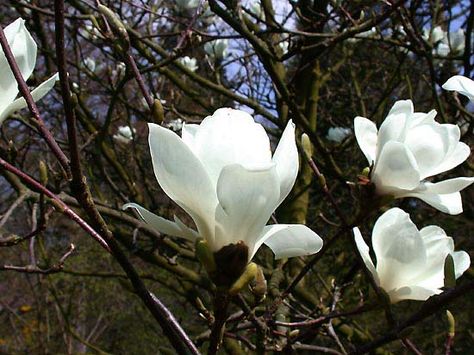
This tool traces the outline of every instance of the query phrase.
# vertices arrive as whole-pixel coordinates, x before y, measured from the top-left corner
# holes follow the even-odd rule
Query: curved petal
[[[371,273],[374,278],[375,282],[379,285],[380,281],[375,267],[369,253],[369,248],[365,241],[364,240],[360,232],[359,228],[355,227],[354,229],[353,227],[353,232],[357,248],[361,256],[364,263],[367,268]]]
[[[421,179],[431,176],[440,172],[440,166],[444,161],[450,149],[450,145],[459,141],[459,128],[454,125],[445,124],[441,125],[435,122],[431,124],[423,124],[410,128],[406,136],[404,143],[413,155],[416,160]]]
[[[377,150],[377,158],[385,146],[385,144],[391,141],[403,141],[405,137],[406,128],[409,123],[410,119],[414,112],[413,104],[411,100],[400,100],[395,103],[381,125],[378,133]]]
[[[23,19],[19,18],[4,29],[4,32],[12,52],[14,56],[24,80],[28,79],[35,67],[37,51],[37,47],[31,35],[25,27],[25,22]],[[5,100],[9,102],[14,100],[18,93],[17,83],[2,50],[0,53],[0,67],[2,71],[2,75],[0,77],[0,88],[2,92],[2,101]]]
[[[443,89],[450,91],[456,91],[468,97],[470,101],[474,101],[474,81],[466,77],[459,75],[455,75],[446,81],[442,86]]]
[[[354,120],[354,130],[357,142],[360,148],[361,149],[370,165],[375,162],[376,158],[377,142],[377,138],[378,132],[375,123],[371,121],[366,118],[358,116]]]
[[[431,289],[425,288],[418,286],[405,286],[398,289],[388,292],[392,303],[396,303],[400,301],[409,299],[410,300],[414,300],[425,301],[430,297],[434,295],[442,293],[442,289]]]
[[[249,248],[250,254],[263,228],[268,221],[278,202],[280,194],[278,176],[274,165],[265,170],[249,170],[237,164],[224,167],[219,178],[217,186],[217,193],[219,204],[216,210],[216,223],[220,226],[216,230],[216,237],[212,248],[216,251],[228,244],[243,241]]]
[[[455,268],[455,275],[456,279],[460,277],[470,266],[471,260],[470,262],[470,257],[468,253],[464,251],[457,251],[453,253],[452,254],[454,260]]]
[[[243,111],[226,108],[219,109],[211,116],[206,117],[202,122],[199,129],[194,136],[194,147],[193,151],[205,167],[215,187],[223,167],[234,164],[239,164],[248,169],[260,169],[268,167],[271,163],[271,158],[270,141],[262,125],[255,123],[251,115]]]
[[[255,244],[251,257],[252,258],[263,243],[267,245],[272,250],[275,255],[275,259],[288,258],[290,257],[310,255],[319,252],[323,245],[323,240],[314,232],[306,226],[297,224],[293,225],[289,224],[278,224],[274,225],[265,226],[262,234]]]
[[[461,177],[457,178],[454,178],[435,183],[425,182],[421,184],[418,188],[416,188],[414,192],[424,193],[431,194],[449,194],[460,191],[467,187],[473,183],[474,183],[474,177]]]
[[[193,230],[187,227],[180,221],[176,218],[180,223],[173,222],[166,219],[158,216],[152,213],[146,209],[137,204],[133,203],[127,203],[121,209],[126,209],[131,208],[135,209],[143,221],[144,221],[159,232],[172,236],[181,237],[191,241],[195,241],[198,237],[197,233]]]
[[[459,214],[463,212],[461,194],[457,192],[446,194],[435,194],[425,193],[409,192],[405,194],[404,193],[403,197],[414,197],[418,198],[422,200],[436,209],[444,213],[455,215]]]
[[[378,158],[372,174],[372,179],[379,193],[383,193],[390,192],[390,188],[411,190],[419,186],[420,176],[417,163],[411,152],[403,143],[391,141],[386,143]]]
[[[189,124],[183,123],[182,128],[182,139],[185,144],[192,150],[190,151],[194,151],[195,140],[195,136],[200,127],[199,125],[195,124]]]
[[[450,170],[464,162],[469,156],[471,152],[470,148],[466,143],[460,142],[458,137],[458,141],[451,153],[444,157],[443,161],[438,166],[435,171],[431,172],[431,176],[443,172]]]
[[[295,126],[290,119],[282,135],[273,157],[272,160],[275,164],[280,184],[280,196],[278,205],[287,197],[293,187],[298,173],[299,163],[298,153],[295,138]]]
[[[208,175],[205,170],[202,164],[191,151],[175,133],[158,125],[149,123],[149,142],[154,172],[158,182],[164,192],[192,217],[197,227],[200,234],[205,238],[213,238],[214,234],[214,215],[217,202],[216,194]]]
[[[49,92],[53,88],[55,84],[59,79],[58,72],[51,77],[42,83],[36,88],[31,92],[32,97],[35,102],[39,100]],[[4,111],[0,112],[0,123],[6,118],[14,112],[23,108],[27,107],[26,102],[23,97],[20,97],[7,106]]]
[[[372,239],[372,243],[376,258],[377,265],[376,269],[380,280],[380,284],[386,291],[407,285],[409,280],[413,277],[415,270],[419,270],[425,263],[427,258],[425,248],[422,239],[418,230],[414,223],[410,220],[409,215],[399,208],[392,208],[383,214],[376,222],[373,230]]]

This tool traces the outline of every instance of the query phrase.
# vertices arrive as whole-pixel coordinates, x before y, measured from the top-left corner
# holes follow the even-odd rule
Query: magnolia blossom
[[[450,91],[456,91],[468,97],[470,101],[474,101],[474,81],[466,77],[459,75],[455,75],[446,81],[442,86],[443,89]]]
[[[290,43],[288,39],[283,41],[277,44],[279,45],[279,46],[282,51],[283,55],[285,55],[288,51]]]
[[[459,191],[473,183],[474,178],[463,177],[450,179],[435,183],[424,181],[428,177],[450,170],[465,161],[470,154],[470,147],[460,141],[460,130],[458,126],[450,124],[440,124],[435,121],[436,111],[432,110],[428,113],[415,112],[411,100],[403,100],[395,103],[378,131],[374,122],[360,116],[354,119],[354,128],[357,141],[360,147],[370,164],[374,164],[370,177],[376,188],[377,193],[383,195],[391,195],[396,198],[411,197],[419,198],[440,211],[451,214],[458,214],[462,212],[462,203]]]
[[[189,70],[193,72],[194,72],[198,69],[197,62],[196,58],[190,58],[189,56],[185,56],[185,57],[180,58],[177,60],[180,64],[184,66]]]
[[[128,126],[119,126],[117,132],[113,137],[116,140],[120,143],[126,144],[133,140],[133,137],[136,132],[136,130],[135,129]]]
[[[306,255],[318,252],[322,246],[322,239],[309,228],[300,224],[282,224],[266,225],[271,215],[292,189],[298,172],[298,155],[295,139],[295,125],[290,120],[272,158],[269,139],[263,127],[259,124],[246,112],[223,107],[204,119],[200,125],[190,124],[183,124],[181,138],[173,132],[155,124],[149,124],[149,143],[155,175],[162,190],[192,217],[198,231],[188,227],[175,216],[173,222],[157,216],[136,204],[126,204],[124,208],[132,207],[136,209],[144,220],[160,232],[194,241],[198,238],[204,238],[212,251],[216,252],[231,244],[243,243],[248,249],[248,261],[252,258],[263,243],[269,246],[278,258]]]
[[[183,126],[184,122],[182,119],[178,118],[176,119],[171,121],[166,124],[166,127],[175,132],[181,130]]]
[[[218,59],[223,59],[227,56],[228,40],[226,39],[216,39],[216,40],[208,42],[204,44],[204,49],[207,54],[211,57]]]
[[[330,127],[328,131],[326,138],[331,141],[338,143],[342,142],[345,138],[349,136],[352,132],[350,128],[338,127]]]
[[[4,29],[5,35],[24,80],[27,80],[31,75],[35,67],[37,51],[37,46],[31,35],[25,26],[25,21],[19,18]],[[26,101],[22,98],[15,99],[19,93],[17,82],[11,70],[3,51],[0,51],[0,124],[7,117],[17,110],[27,107]],[[30,93],[35,101],[39,100],[51,90],[58,79],[58,75],[55,74],[44,82]]]
[[[374,226],[372,234],[372,245],[376,259],[376,267],[369,254],[369,249],[357,227],[353,229],[357,247],[367,268],[373,276],[376,284],[388,294],[392,303],[407,299],[416,300],[426,300],[431,296],[442,292],[441,288],[444,286],[444,267],[446,256],[451,255],[454,261],[455,277],[459,278],[470,266],[470,258],[467,252],[461,251],[455,252],[453,239],[447,236],[444,230],[437,226],[428,226],[418,231],[416,226],[410,219],[409,215],[399,208],[392,208],[379,217]]]
[[[199,6],[200,0],[175,0],[176,5],[180,8],[186,10],[191,10],[196,8]]]
[[[252,0],[250,4],[249,5],[249,9],[250,13],[254,15],[257,18],[263,20],[265,16],[264,11],[263,13],[262,7],[259,0]]]
[[[445,31],[440,27],[442,26],[437,26],[432,29],[423,28],[423,34],[422,36],[425,41],[431,41],[431,43],[435,44],[443,40],[445,36]]]
[[[90,57],[87,57],[84,61],[84,65],[90,72],[94,72],[96,68],[96,63],[94,59]]]
[[[425,29],[423,31],[423,38],[428,42],[430,42],[433,46],[433,54],[442,57],[447,57],[450,55],[458,55],[464,53],[465,47],[465,34],[463,29],[461,28],[456,31],[452,32],[447,32],[443,30],[440,26],[436,26],[432,31]]]

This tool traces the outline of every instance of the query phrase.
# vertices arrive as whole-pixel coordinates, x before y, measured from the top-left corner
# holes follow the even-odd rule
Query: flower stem
[[[215,296],[214,303],[214,315],[215,319],[212,328],[210,338],[210,343],[208,351],[208,355],[212,355],[216,354],[222,341],[226,320],[227,320],[228,308],[231,296],[227,292],[223,291],[217,291]]]

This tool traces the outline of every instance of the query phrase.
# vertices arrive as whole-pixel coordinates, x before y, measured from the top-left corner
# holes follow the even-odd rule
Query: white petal
[[[295,182],[298,173],[299,163],[298,153],[295,138],[295,126],[290,119],[283,133],[276,149],[272,160],[276,165],[276,169],[280,184],[280,196],[278,205],[287,197]]]
[[[214,216],[217,199],[214,188],[202,164],[191,151],[175,133],[158,125],[149,123],[149,142],[154,171],[157,180],[163,191],[192,217],[197,227],[199,232],[203,237],[212,240],[214,233]]]
[[[434,295],[442,293],[442,289],[431,289],[425,288],[418,286],[404,286],[404,287],[388,292],[392,303],[395,303],[404,300],[414,300],[425,301],[430,297]]]
[[[415,188],[419,185],[420,177],[417,164],[412,154],[406,146],[402,143],[391,141],[386,143],[378,158],[372,175],[372,179],[376,186],[377,190],[381,193],[385,193],[385,188],[403,189],[410,190]]]
[[[216,232],[216,236],[213,248],[217,250],[230,243],[236,243],[242,240],[249,248],[249,253],[252,253],[253,248],[263,229],[277,205],[280,196],[279,189],[279,183],[275,165],[265,170],[249,170],[238,164],[228,166],[224,167],[218,181],[217,188],[217,193],[219,204],[216,210],[216,222],[219,226]]]
[[[379,156],[386,143],[393,141],[403,141],[405,137],[406,128],[414,112],[412,100],[401,100],[396,102],[395,103],[389,113],[381,125],[378,133],[377,150],[377,157]]]
[[[444,161],[446,156],[451,149],[450,144],[459,142],[459,128],[454,125],[441,125],[437,123],[431,124],[423,124],[410,128],[406,135],[404,143],[413,154],[417,163],[418,169],[420,173],[420,180],[441,172],[439,167]],[[455,139],[453,143],[452,137]]]
[[[474,81],[466,77],[459,75],[455,75],[446,81],[442,86],[443,89],[450,91],[456,91],[468,97],[472,101],[474,101]]]
[[[195,140],[195,136],[200,127],[199,125],[195,124],[189,124],[183,123],[182,128],[182,139],[191,150],[192,151],[194,151]]]
[[[375,123],[371,121],[366,118],[358,116],[354,120],[354,130],[357,141],[360,148],[364,154],[368,161],[370,166],[374,162],[376,158],[377,140],[377,136],[378,132]]]
[[[215,185],[223,167],[233,164],[239,164],[249,169],[258,169],[267,168],[271,163],[271,158],[270,143],[267,135],[262,125],[255,123],[251,115],[243,111],[227,108],[223,108],[218,110],[211,116],[206,117],[202,122],[199,129],[194,136],[194,147],[193,151],[206,168],[215,187]]]
[[[357,248],[361,256],[364,263],[367,268],[371,273],[375,280],[377,284],[381,284],[377,274],[376,269],[370,256],[369,252],[369,248],[365,241],[364,240],[360,232],[359,228],[355,227],[353,230],[355,240]]]
[[[42,83],[36,88],[31,92],[32,97],[35,102],[39,100],[49,92],[54,86],[57,80],[59,80],[59,76],[57,73]],[[3,112],[0,112],[0,124],[6,118],[14,112],[23,108],[27,107],[26,101],[22,97],[15,100],[5,108]]]
[[[458,141],[452,150],[448,155],[444,157],[443,161],[439,165],[436,170],[432,172],[430,176],[433,175],[450,170],[464,162],[469,156],[471,152],[469,146],[463,142],[459,142],[459,138]]]
[[[20,18],[18,19],[6,27],[5,26],[4,32],[7,40],[24,79],[26,80],[31,74],[34,68],[36,60],[36,44],[24,24],[24,20]],[[3,51],[0,51],[0,91],[2,94],[0,98],[0,113],[1,115],[8,105],[15,99],[18,94],[18,88],[17,83],[11,70]]]
[[[455,275],[456,279],[460,277],[470,266],[470,258],[468,253],[464,251],[459,251],[452,253],[452,255],[454,260],[455,268]]]
[[[377,261],[376,269],[380,280],[380,286],[388,291],[394,289],[407,285],[416,271],[426,263],[426,254],[422,239],[418,230],[412,221],[410,220],[409,215],[399,208],[392,208],[386,212],[377,220],[373,230],[372,242]]]
[[[459,214],[463,212],[461,196],[459,192],[456,192],[448,194],[436,194],[422,193],[410,192],[403,195],[403,197],[414,197],[418,198],[422,200],[433,207],[444,213],[455,215]]]
[[[457,178],[454,178],[435,183],[425,182],[421,184],[414,192],[424,193],[431,194],[449,194],[460,191],[467,187],[473,183],[474,183],[474,177],[461,177]]]
[[[255,245],[252,257],[263,243],[267,245],[274,253],[276,259],[310,255],[319,252],[322,247],[323,243],[322,239],[314,232],[306,226],[297,224],[293,225],[275,224],[277,225],[270,225],[265,227],[261,236]]]
[[[197,239],[197,233],[180,222],[179,224],[158,216],[152,213],[146,209],[137,204],[133,203],[127,203],[121,208],[126,209],[131,208],[135,209],[143,220],[152,227],[161,233],[163,233],[172,236],[181,237],[193,241]]]

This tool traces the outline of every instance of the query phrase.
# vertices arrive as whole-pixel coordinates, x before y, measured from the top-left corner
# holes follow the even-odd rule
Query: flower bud
[[[129,37],[125,26],[116,14],[112,10],[105,6],[99,3],[98,8],[99,12],[104,16],[111,28],[113,33],[118,37],[122,46],[124,50],[128,50],[130,43]]]
[[[448,334],[451,338],[455,336],[455,319],[452,313],[448,310],[446,310],[446,314],[448,322]]]
[[[313,150],[312,145],[310,141],[309,136],[305,133],[303,133],[301,137],[301,141],[303,148],[303,150],[307,159],[310,160],[312,156],[312,152]]]

